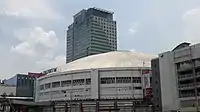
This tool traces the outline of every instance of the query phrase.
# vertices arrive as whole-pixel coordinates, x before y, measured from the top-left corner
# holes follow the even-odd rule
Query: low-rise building
[[[16,93],[15,96],[20,97],[33,97],[34,93],[34,82],[36,78],[34,77],[22,74],[18,74],[13,77],[9,79],[5,80],[4,81],[4,85],[10,86],[14,86],[16,87],[16,91],[15,89]]]

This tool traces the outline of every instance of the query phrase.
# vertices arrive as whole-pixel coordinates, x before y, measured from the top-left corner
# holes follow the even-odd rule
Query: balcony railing
[[[187,97],[194,97],[196,95],[193,93],[186,93],[184,94],[180,94],[180,98]]]
[[[195,95],[195,93],[183,93],[185,94],[180,94],[179,98],[180,96],[180,98],[187,97],[194,97]],[[200,96],[200,92],[198,92],[197,95]]]
[[[181,88],[193,87],[195,85],[193,83],[190,83],[186,84],[181,84],[180,83],[179,88]]]
[[[179,79],[189,78],[194,76],[191,74],[186,74],[185,75],[181,75],[177,76],[179,77]]]
[[[183,64],[185,65],[181,65],[178,67],[177,68],[178,71],[183,71],[188,70],[192,68],[192,64]]]

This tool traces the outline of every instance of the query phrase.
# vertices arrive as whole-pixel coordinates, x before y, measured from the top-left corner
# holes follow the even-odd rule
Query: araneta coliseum
[[[44,76],[37,79],[36,83],[35,94],[35,102],[51,102],[52,105],[43,107],[43,111],[48,112],[87,112],[111,111],[126,112],[145,112],[151,110],[151,103],[150,99],[148,99],[151,93],[149,92],[151,76],[150,67],[150,61],[152,57],[151,55],[141,53],[125,51],[115,51],[106,53],[94,55],[82,58],[58,67],[52,70]]]

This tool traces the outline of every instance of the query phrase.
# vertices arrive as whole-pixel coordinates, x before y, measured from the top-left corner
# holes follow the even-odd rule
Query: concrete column
[[[96,112],[99,112],[99,101],[96,101]]]
[[[80,112],[83,112],[83,106],[81,101],[80,106]]]
[[[6,111],[5,110],[5,105],[1,105],[4,106],[2,108],[2,112]]]
[[[66,102],[65,107],[65,112],[68,112],[68,104]]]
[[[56,110],[55,106],[55,102],[53,102],[53,106],[52,109],[53,107],[53,112],[57,111]]]
[[[13,112],[13,110],[11,106],[10,107],[10,112]]]
[[[91,98],[94,99],[99,99],[100,95],[100,90],[99,92],[100,86],[99,88],[100,83],[99,82],[99,76],[100,78],[98,70],[92,69],[91,72]]]
[[[136,112],[135,107],[135,101],[132,101],[132,112]]]
[[[118,107],[117,101],[115,101],[114,104],[114,108],[116,112],[118,112],[118,109],[117,111]]]

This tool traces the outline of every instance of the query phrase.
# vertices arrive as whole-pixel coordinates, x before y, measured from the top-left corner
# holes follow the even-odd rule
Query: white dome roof
[[[113,51],[115,52],[111,52],[94,55],[82,58],[69,63],[63,66],[61,66],[57,68],[58,72],[61,72],[75,70],[87,69],[104,68],[122,67],[150,67],[150,65],[151,59],[155,56],[142,53],[135,52],[123,51]]]

